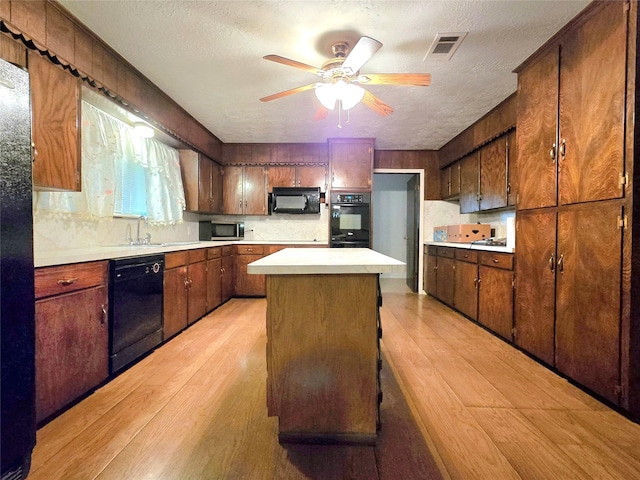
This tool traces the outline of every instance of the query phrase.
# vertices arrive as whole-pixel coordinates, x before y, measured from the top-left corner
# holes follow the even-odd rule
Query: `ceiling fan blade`
[[[260,101],[265,102],[271,101],[308,90],[316,88],[316,83],[307,85],[302,86],[292,89],[261,98],[260,97]]]
[[[316,74],[322,73],[322,70],[316,67],[283,57],[276,55],[267,55],[262,58],[267,60],[300,69]]]
[[[431,82],[431,74],[416,74],[412,73],[398,74],[383,74],[379,73],[377,74],[363,74],[358,76],[357,81],[364,85],[401,85],[428,86]]]
[[[324,119],[328,117],[329,110],[325,107],[322,105],[320,105],[314,117],[314,120],[318,121]]]
[[[383,102],[378,98],[368,91],[366,91],[361,102],[365,105],[372,109],[382,116],[386,116],[392,113],[393,109],[388,105]]]
[[[382,43],[369,37],[363,36],[360,39],[349,53],[341,67],[346,70],[350,68],[351,74],[355,74],[382,46]]]

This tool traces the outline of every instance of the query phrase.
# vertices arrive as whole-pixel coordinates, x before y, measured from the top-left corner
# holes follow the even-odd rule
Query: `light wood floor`
[[[383,380],[382,428],[377,447],[303,446],[281,446],[277,441],[277,418],[267,418],[265,400],[265,299],[233,299],[38,431],[30,479],[166,479],[441,479],[640,479],[640,428],[511,347],[429,297],[407,293],[401,282],[384,282],[382,311],[384,367]]]

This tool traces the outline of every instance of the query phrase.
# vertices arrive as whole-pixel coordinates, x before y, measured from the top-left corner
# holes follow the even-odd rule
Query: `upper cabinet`
[[[186,207],[186,211],[216,214],[222,213],[222,183],[220,166],[215,162],[206,157],[191,150],[179,150],[180,161],[185,193]]]
[[[306,166],[300,165],[272,165],[267,168],[267,186],[268,192],[272,192],[273,187],[319,187],[322,192],[326,192],[326,178],[327,168],[323,165]]]
[[[479,209],[479,171],[480,167],[478,150],[460,159],[460,192],[459,196],[460,206],[460,213],[466,213],[477,212]]]
[[[80,172],[80,149],[78,120],[79,116],[79,80],[44,58],[37,52],[29,51],[28,58],[32,108],[32,138],[34,147],[33,180],[34,187],[73,191],[81,191]]]
[[[442,199],[457,198],[460,194],[460,162],[456,162],[440,170],[440,195]]]
[[[374,151],[374,139],[363,138],[365,139],[329,139],[329,164],[331,175],[330,188],[344,188],[370,190],[372,186],[373,165]]]
[[[266,168],[261,166],[244,166],[226,165],[223,170],[223,197],[224,201],[223,214],[268,215],[267,206],[267,196],[266,185],[267,179]]]
[[[518,209],[526,209],[609,199],[622,197],[624,182],[624,147],[627,16],[628,4],[621,2],[605,2],[597,15],[592,15],[568,35],[562,37],[557,45],[532,61],[518,72],[518,116],[517,137],[520,177]]]

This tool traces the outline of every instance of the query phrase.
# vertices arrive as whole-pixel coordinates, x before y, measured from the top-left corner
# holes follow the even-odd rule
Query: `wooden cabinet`
[[[181,169],[185,193],[186,207],[186,211],[216,214],[222,213],[222,185],[220,165],[206,157],[191,150],[179,150]]]
[[[327,183],[326,179],[327,167],[323,165],[316,166],[288,165],[270,166],[267,169],[267,192],[272,192],[273,187],[319,187],[322,192],[326,192]]]
[[[437,297],[437,246],[428,246],[425,254],[424,269],[425,267],[424,279],[425,291],[430,295]]]
[[[36,416],[39,423],[99,384],[108,377],[108,300],[107,261],[35,269],[36,373]]]
[[[460,194],[460,162],[456,162],[440,170],[440,195],[441,199],[457,198]]]
[[[478,317],[478,269],[477,260],[478,252],[461,249],[455,249],[454,279],[453,294],[453,306],[459,311],[475,321]]]
[[[560,39],[557,43],[518,72],[518,94],[519,104],[517,132],[519,175],[520,179],[518,209],[527,209],[617,198],[623,197],[624,149],[627,24],[628,6],[620,2],[604,2],[597,14],[591,16]]]
[[[165,255],[164,290],[164,339],[169,338],[196,321],[207,313],[207,249],[196,249],[169,253]]]
[[[230,246],[224,246],[221,249],[222,258],[221,256],[221,287],[222,303],[226,302],[235,294],[235,254],[234,247]]]
[[[513,340],[513,301],[514,295],[513,290],[514,286],[513,269],[513,254],[489,252],[479,252],[478,282],[479,286],[479,301],[478,322],[509,341]]]
[[[330,188],[344,188],[370,190],[372,186],[373,165],[374,151],[374,139],[329,139],[329,166],[331,174]]]
[[[460,160],[460,192],[459,197],[460,213],[466,213],[477,212],[479,209],[479,171],[480,167],[479,158],[479,153],[476,151],[464,157]]]
[[[618,401],[620,379],[621,317],[620,305],[621,293],[622,229],[618,227],[623,208],[616,202],[600,202],[563,209],[556,213],[555,209],[519,213],[517,226],[516,305],[516,343],[578,382],[613,402]]]
[[[60,190],[81,191],[80,137],[78,121],[79,115],[79,79],[43,58],[37,51],[28,52],[32,115],[32,137],[34,146],[33,179],[33,186]]]
[[[508,199],[508,154],[507,135],[503,135],[490,142],[479,150],[480,160],[480,171],[479,210],[484,211],[499,208],[506,207]]]
[[[437,254],[436,285],[436,297],[448,305],[453,306],[454,298],[454,283],[455,249],[446,247],[437,247]]]
[[[228,165],[223,168],[223,213],[228,214],[261,215],[268,215],[267,206],[267,183],[266,168],[261,166],[236,166]]]
[[[506,140],[507,158],[507,205],[511,207],[515,207],[517,202],[518,194],[518,164],[517,159],[516,130],[512,129],[507,134]]]
[[[265,247],[261,245],[238,245],[236,248],[236,290],[235,292],[237,296],[266,296],[266,284],[265,275],[247,274],[247,265],[265,256]]]
[[[206,309],[208,312],[218,307],[222,302],[222,247],[216,247],[207,249],[207,264],[206,268],[207,274],[207,286]]]

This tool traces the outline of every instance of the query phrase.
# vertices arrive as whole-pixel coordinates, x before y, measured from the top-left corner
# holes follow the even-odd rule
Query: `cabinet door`
[[[211,206],[210,211],[215,214],[223,214],[223,195],[222,172],[221,166],[214,162],[212,162],[211,167]]]
[[[321,192],[325,192],[327,185],[327,178],[326,180],[327,168],[324,166],[297,166],[297,186],[302,187],[320,187]]]
[[[207,261],[207,311],[210,311],[218,307],[222,302],[221,258],[210,260]]]
[[[436,286],[437,298],[448,305],[453,306],[454,288],[454,270],[455,260],[449,258],[439,257],[437,259],[437,273]]]
[[[222,301],[223,303],[227,301],[234,295],[235,291],[235,255],[230,255],[228,256],[223,256],[221,260],[222,260],[222,274],[221,278],[222,286]]]
[[[180,266],[182,267],[164,270],[163,320],[164,322],[164,339],[169,338],[187,327],[188,299],[188,287],[187,266]]]
[[[507,134],[506,142],[507,154],[507,196],[508,194],[507,203],[508,206],[516,206],[518,190],[518,167],[517,156],[516,133],[515,128]]]
[[[477,320],[478,308],[478,295],[477,284],[478,268],[477,264],[460,261],[456,261],[454,273],[454,299],[453,306],[458,310],[473,320]]]
[[[272,192],[273,187],[292,187],[296,186],[296,176],[295,172],[296,168],[295,166],[269,166],[267,169],[267,189],[269,193]]]
[[[199,164],[198,187],[198,211],[205,213],[211,213],[211,192],[212,190],[211,185],[212,163],[210,159],[200,154],[198,164]]]
[[[478,212],[479,208],[478,195],[479,197],[479,156],[477,151],[461,159],[460,168],[460,194],[459,198],[460,208],[460,213]]]
[[[243,214],[244,210],[243,199],[243,167],[239,166],[225,166],[223,170],[223,210],[224,214]]]
[[[557,48],[541,56],[518,75],[518,109],[516,134],[517,140],[518,182],[518,209],[529,209],[556,205],[557,175],[556,157],[558,96],[558,68],[559,54]]]
[[[184,149],[179,149],[179,155],[181,172],[184,191],[186,204],[186,211],[197,212],[199,208],[199,156],[195,151]]]
[[[558,213],[558,249],[556,309],[556,367],[562,372],[616,404],[619,394],[616,388],[620,380],[621,259],[622,231],[616,224],[623,208],[615,203],[582,205]]]
[[[36,331],[36,411],[37,421],[41,421],[100,383],[108,377],[108,349],[107,286],[100,286],[39,300],[35,303]]]
[[[478,309],[478,321],[483,325],[499,335],[509,340],[512,340],[513,323],[513,271],[479,265],[479,280],[480,278]]]
[[[486,210],[505,207],[507,206],[507,136],[503,135],[483,147],[480,151],[480,210]]]
[[[449,176],[450,184],[450,196],[458,196],[460,193],[461,180],[460,175],[461,169],[460,162],[457,162],[449,167],[450,172]]]
[[[621,197],[624,192],[619,180],[624,170],[625,84],[626,78],[627,10],[618,2],[609,2],[599,15],[593,16],[563,43],[561,53],[560,86],[560,115],[559,204],[567,204]]]
[[[437,298],[437,256],[433,255],[425,255],[426,259],[425,266],[426,264],[425,279],[425,289],[427,293]]]
[[[34,51],[29,51],[29,71],[31,94],[32,118],[32,137],[34,145],[33,180],[34,186],[51,188],[60,190],[81,191],[80,174],[80,148],[78,123],[78,79],[50,62]]]
[[[265,275],[247,274],[247,265],[263,257],[263,255],[237,255],[236,260],[236,295],[241,296],[266,296],[266,284]]]
[[[448,167],[440,170],[440,199],[447,199],[450,195],[450,168]]]
[[[244,180],[243,184],[244,190],[244,215],[267,215],[267,209],[266,174],[264,167],[252,167],[248,166],[244,168]]]
[[[556,211],[519,212],[516,218],[516,259],[515,266],[516,278],[515,301],[515,335],[514,342],[528,352],[550,365],[554,366],[555,312],[555,283],[556,253]]]
[[[206,314],[207,286],[206,261],[190,264],[187,267],[189,282],[188,307],[188,323],[191,324]]]
[[[331,188],[345,188],[370,189],[371,185],[373,166],[373,147],[371,142],[355,143],[349,143],[331,142],[330,147]]]

